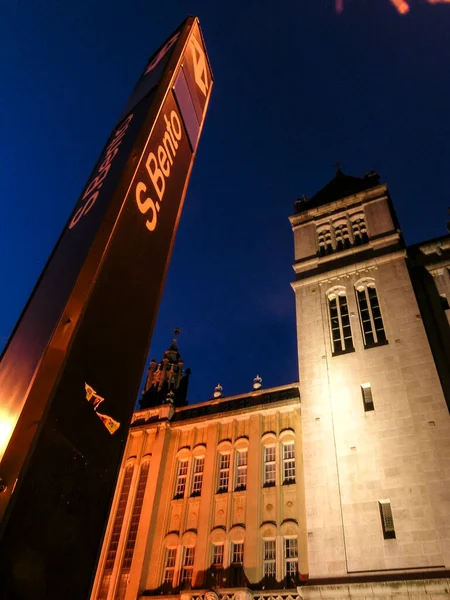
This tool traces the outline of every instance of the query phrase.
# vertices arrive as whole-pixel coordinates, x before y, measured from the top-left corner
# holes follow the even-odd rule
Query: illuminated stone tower
[[[448,411],[408,269],[406,249],[387,188],[373,171],[362,178],[346,176],[339,168],[333,180],[309,200],[298,200],[291,220],[295,243],[295,290],[301,398],[309,574],[310,580],[396,574],[397,579],[407,572],[411,577],[444,570],[450,566],[450,530],[448,526],[450,511],[450,432]]]
[[[165,353],[162,360],[157,364],[154,359],[151,360],[147,372],[147,376],[140,404],[141,409],[157,406],[168,403],[178,407],[187,405],[186,398],[187,394],[189,377],[191,373],[190,369],[183,370],[184,363],[179,352],[176,338],[174,338],[171,345]],[[179,329],[174,330],[175,335],[180,333]]]

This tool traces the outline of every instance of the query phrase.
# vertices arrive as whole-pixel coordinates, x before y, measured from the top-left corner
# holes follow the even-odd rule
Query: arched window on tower
[[[360,319],[364,342],[364,346],[367,348],[387,343],[385,331],[375,284],[374,280],[365,280],[355,285]]]
[[[368,242],[369,237],[368,236],[364,215],[363,213],[358,213],[351,216],[352,232],[354,245],[359,245]]]
[[[319,256],[324,256],[332,252],[333,252],[332,235],[331,227],[328,223],[327,225],[319,226],[317,230],[319,251]]]
[[[344,288],[339,288],[331,291],[327,294],[330,322],[332,349],[333,355],[343,354],[354,350],[346,293]]]
[[[334,230],[336,242],[336,249],[337,251],[346,249],[350,247],[350,243],[349,232],[347,221],[340,221],[334,225]]]

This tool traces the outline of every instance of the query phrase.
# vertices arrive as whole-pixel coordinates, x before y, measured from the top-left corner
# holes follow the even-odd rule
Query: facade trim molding
[[[358,263],[335,269],[334,268],[331,275],[329,272],[309,276],[293,282],[291,282],[291,286],[295,292],[295,290],[313,283],[319,283],[332,281],[340,277],[347,277],[351,275],[371,269],[377,268],[379,265],[407,258],[406,257],[406,250],[402,249],[385,255],[376,257],[359,262]]]

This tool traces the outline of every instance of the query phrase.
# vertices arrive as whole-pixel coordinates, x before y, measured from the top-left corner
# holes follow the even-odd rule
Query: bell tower
[[[172,403],[175,407],[179,407],[187,405],[187,393],[189,378],[191,373],[190,369],[183,370],[184,363],[181,358],[178,348],[177,337],[174,337],[170,346],[165,352],[161,361],[158,364],[153,358],[150,362],[147,372],[147,377],[139,407],[143,409],[169,403]],[[180,330],[175,327],[174,332],[175,336],[180,335]]]
[[[440,490],[449,489],[450,472],[444,468],[448,462],[450,431],[446,404],[406,263],[406,249],[388,190],[374,171],[360,177],[347,176],[338,166],[335,177],[308,201],[305,197],[295,203],[295,214],[290,218],[295,242],[294,284],[300,380],[308,542],[309,578],[320,579],[407,570],[411,573],[438,570],[450,567],[450,532],[444,528],[443,516],[450,513],[450,499]]]

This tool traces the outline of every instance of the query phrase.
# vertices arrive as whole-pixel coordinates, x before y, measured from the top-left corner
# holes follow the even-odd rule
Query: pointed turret
[[[162,360],[158,363],[153,359],[150,361],[147,373],[147,377],[139,407],[142,409],[161,405],[169,402],[176,407],[187,405],[187,393],[189,377],[191,373],[190,369],[183,370],[184,364],[178,349],[177,338],[175,337],[170,346],[165,352]],[[174,331],[175,336],[179,335],[180,331],[177,327]]]

